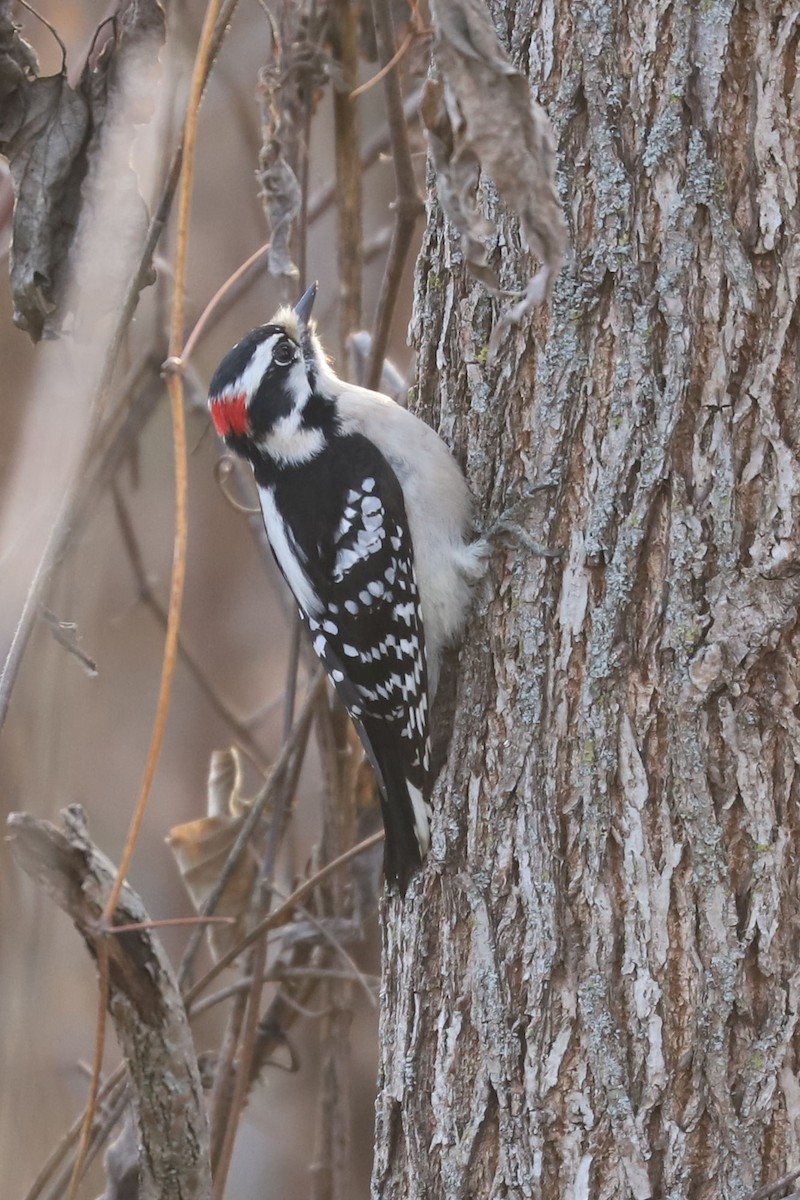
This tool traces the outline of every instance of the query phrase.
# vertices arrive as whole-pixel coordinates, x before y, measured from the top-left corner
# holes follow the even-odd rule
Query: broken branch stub
[[[467,264],[472,274],[491,291],[500,291],[495,275],[488,263],[487,241],[495,232],[493,224],[479,211],[477,192],[481,170],[492,179],[501,197],[518,218],[529,246],[543,264],[527,284],[525,297],[506,314],[503,323],[518,323],[526,312],[546,299],[560,266],[566,243],[566,228],[554,183],[554,138],[546,112],[531,96],[529,83],[510,61],[498,39],[487,11],[478,0],[432,0],[431,6],[436,38],[436,59],[441,79],[428,81],[420,110],[427,130],[440,201],[447,216],[462,236]]]
[[[114,881],[114,867],[90,841],[83,810],[75,804],[62,812],[63,829],[23,813],[11,814],[8,821],[10,847],[16,861],[70,917],[95,957],[100,938],[106,939],[109,968],[109,1010],[127,1062],[139,1141],[139,1200],[211,1200],[211,1182],[207,1126],[196,1056],[184,1006],[172,969],[158,938],[147,927],[119,934],[101,929],[100,920]],[[126,885],[122,891],[114,919],[119,924],[146,924],[149,918],[137,895]]]

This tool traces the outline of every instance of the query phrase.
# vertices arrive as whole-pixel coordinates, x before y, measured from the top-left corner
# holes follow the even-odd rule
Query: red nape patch
[[[218,435],[223,438],[233,435],[246,436],[249,431],[246,401],[244,393],[236,395],[231,395],[211,400],[210,407],[213,422]]]

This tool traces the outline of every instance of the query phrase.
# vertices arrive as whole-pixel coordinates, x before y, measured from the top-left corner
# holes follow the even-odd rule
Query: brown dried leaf
[[[330,76],[330,63],[318,41],[319,31],[308,7],[302,4],[279,6],[279,17],[272,21],[273,55],[272,62],[259,73],[258,94],[261,113],[262,139],[257,176],[262,200],[272,235],[267,267],[272,275],[295,277],[298,271],[289,251],[293,223],[300,210],[302,194],[297,176],[306,151],[306,118],[308,110],[315,108],[322,86]]]
[[[69,257],[84,202],[83,184],[97,149],[110,94],[117,85],[122,61],[131,50],[140,50],[147,41],[148,57],[155,62],[151,40],[159,44],[164,38],[164,16],[157,0],[131,0],[110,28],[115,33],[95,62],[86,65],[77,89],[69,86],[65,71],[51,77],[36,77],[37,63],[30,49],[19,37],[6,12],[0,13],[0,152],[8,157],[15,195],[11,253],[11,277],[15,323],[37,341],[44,335],[56,335],[63,319],[62,305]],[[131,170],[131,189],[137,186]]]
[[[566,230],[554,183],[554,149],[552,131],[546,113],[531,97],[528,82],[509,60],[496,35],[486,8],[479,0],[431,0],[441,84],[429,85],[422,107],[443,208],[464,239],[467,262],[473,274],[488,287],[496,290],[496,279],[487,264],[486,240],[495,230],[477,208],[477,187],[480,170],[490,176],[506,204],[517,214],[531,249],[542,261],[542,267],[529,282],[525,298],[506,315],[505,323],[518,322],[524,313],[547,297],[566,245]]]
[[[11,0],[3,0],[0,4],[0,143],[9,142],[20,127],[25,117],[26,103],[25,97],[27,86],[38,75],[38,62],[33,49],[19,36],[18,28],[10,17]]]
[[[295,173],[283,157],[281,146],[273,140],[260,154],[259,165],[259,180],[261,187],[261,196],[265,206],[271,232],[271,242],[268,254],[268,269],[272,275],[295,277],[299,272],[291,257],[289,243],[292,231],[292,224],[300,209],[301,203],[301,189]]]
[[[225,751],[215,751],[211,758],[208,787],[208,816],[173,828],[167,838],[195,909],[200,912],[215,887],[246,816],[247,805],[240,797],[241,772],[237,753],[232,749]],[[248,846],[221,896],[214,915],[233,918],[230,925],[213,925],[209,927],[209,941],[213,956],[219,958],[241,939],[246,931],[246,922],[258,868],[258,858],[252,847]]]
[[[494,225],[479,212],[476,200],[480,171],[479,159],[466,148],[457,149],[453,129],[445,103],[445,90],[441,83],[429,80],[424,87],[420,110],[428,135],[428,143],[437,178],[437,188],[440,201],[446,214],[462,235],[467,263],[473,275],[491,290],[497,290],[497,280],[487,261],[487,252],[484,241],[494,233]]]
[[[89,107],[84,97],[69,86],[65,73],[28,82],[22,96],[25,114],[11,140],[0,144],[0,149],[8,158],[15,194],[11,252],[11,282],[14,304],[13,320],[37,342],[42,335],[46,321],[58,303],[60,274],[75,235],[80,205],[80,186],[86,171],[85,147],[89,129]]]

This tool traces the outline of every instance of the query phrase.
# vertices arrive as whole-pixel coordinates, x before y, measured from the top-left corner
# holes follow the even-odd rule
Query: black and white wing
[[[428,849],[431,789],[428,720],[428,690],[424,635],[412,548],[401,487],[388,462],[368,440],[357,434],[334,439],[327,451],[260,492],[267,531],[275,556],[294,594],[311,635],[313,646],[357,727],[378,778],[386,828],[386,872],[389,879],[398,881],[402,889]]]

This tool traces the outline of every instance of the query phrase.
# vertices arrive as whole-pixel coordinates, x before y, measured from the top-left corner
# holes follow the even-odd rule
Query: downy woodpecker
[[[384,861],[386,878],[403,892],[429,847],[432,785],[429,738],[429,705],[436,688],[443,648],[455,639],[465,620],[471,586],[483,571],[483,544],[471,541],[471,500],[463,475],[440,437],[427,425],[387,397],[341,381],[329,366],[309,318],[317,288],[312,285],[294,309],[282,307],[269,323],[250,331],[225,357],[211,380],[209,403],[215,428],[230,449],[251,463],[266,530],[277,563],[294,596],[316,652],[354,722],[377,777],[386,834]]]

